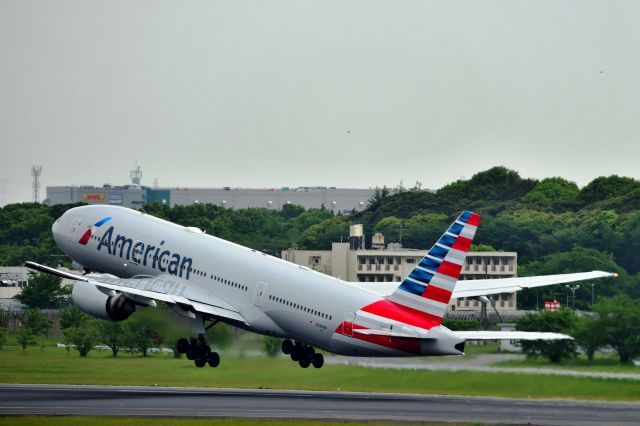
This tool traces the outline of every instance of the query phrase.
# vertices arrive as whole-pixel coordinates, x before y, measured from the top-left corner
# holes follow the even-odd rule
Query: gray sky
[[[599,175],[618,174],[640,178],[640,121],[638,104],[640,100],[640,1],[348,1],[58,1],[0,0],[0,177],[6,184],[5,202],[30,200],[30,165],[43,165],[43,185],[125,183],[136,159],[143,166],[146,185],[157,177],[161,186],[217,186],[270,187],[308,185],[348,187],[396,186],[402,179],[407,187],[418,180],[431,189],[498,164],[513,168],[526,177],[562,176],[583,185]]]

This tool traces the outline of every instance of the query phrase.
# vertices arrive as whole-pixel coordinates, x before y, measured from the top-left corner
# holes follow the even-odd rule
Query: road
[[[612,403],[588,401],[542,400],[399,394],[256,390],[201,388],[134,387],[55,385],[15,385],[1,384],[0,389],[0,415],[81,415],[104,416],[189,417],[231,417],[254,418],[383,421],[507,423],[512,424],[567,425],[637,425],[640,417],[640,403]]]

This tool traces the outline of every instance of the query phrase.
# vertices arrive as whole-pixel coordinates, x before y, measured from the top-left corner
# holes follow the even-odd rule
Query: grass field
[[[24,354],[20,348],[6,347],[0,351],[0,382],[10,383],[86,384],[217,387],[357,391],[404,393],[424,393],[462,395],[482,395],[529,398],[559,398],[609,400],[640,400],[640,385],[637,381],[507,373],[455,372],[433,372],[421,370],[399,370],[327,365],[321,369],[303,369],[286,358],[246,357],[223,356],[220,367],[199,369],[186,359],[176,359],[169,355],[157,355],[146,358],[125,354],[114,359],[106,352],[91,352],[87,358],[80,358],[77,353],[49,347],[28,349]]]

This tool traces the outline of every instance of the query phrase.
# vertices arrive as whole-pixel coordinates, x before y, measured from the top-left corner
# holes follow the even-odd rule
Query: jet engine
[[[116,293],[113,295],[108,295],[99,290],[96,286],[88,282],[76,281],[73,288],[72,295],[73,303],[83,312],[92,316],[102,319],[114,321],[121,321],[127,319],[135,310],[135,302],[127,298],[122,293]]]

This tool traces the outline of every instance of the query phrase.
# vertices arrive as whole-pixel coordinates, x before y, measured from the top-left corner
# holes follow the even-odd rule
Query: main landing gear
[[[292,361],[297,361],[302,368],[308,368],[311,364],[316,368],[321,368],[324,363],[324,356],[320,353],[316,353],[313,347],[297,341],[295,343],[288,339],[285,339],[282,344],[282,352],[287,355],[289,355]]]
[[[216,352],[212,352],[211,347],[207,344],[203,335],[200,335],[197,339],[192,337],[190,340],[183,338],[179,339],[177,343],[177,349],[179,353],[185,353],[188,360],[193,360],[196,366],[200,368],[204,367],[207,363],[211,367],[217,367],[220,362],[220,355]]]

